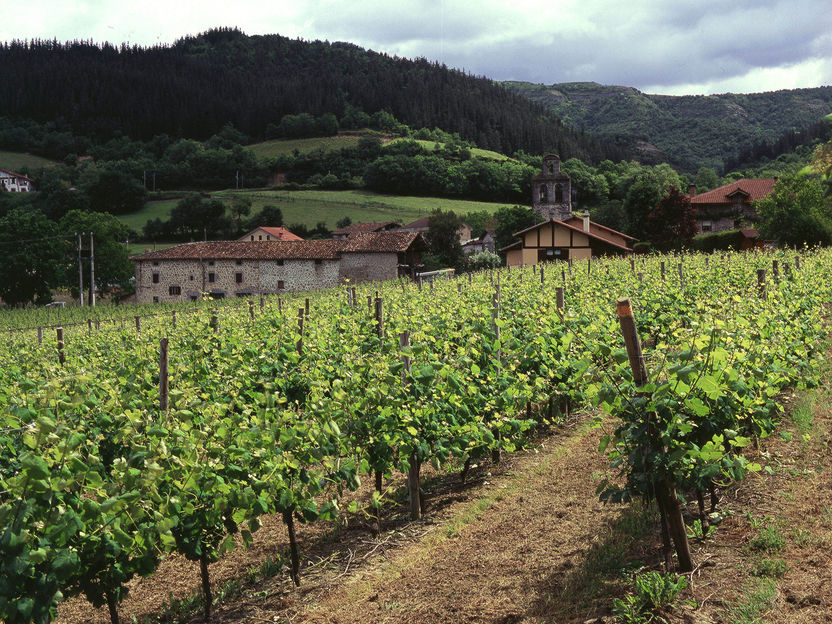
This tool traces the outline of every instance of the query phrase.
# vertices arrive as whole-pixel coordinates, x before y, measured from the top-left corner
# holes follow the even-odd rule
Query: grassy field
[[[59,164],[59,162],[26,153],[6,151],[0,149],[0,168],[18,171],[23,168],[27,168],[31,171],[38,170],[45,167],[51,167]]]
[[[281,209],[285,224],[301,223],[310,227],[322,221],[333,230],[338,221],[348,215],[353,222],[397,221],[404,224],[427,215],[436,208],[453,211],[460,215],[478,211],[493,213],[509,204],[439,198],[383,195],[361,190],[339,191],[327,191],[315,190],[303,191],[254,190],[250,191],[226,191],[215,193],[213,196],[227,201],[240,194],[252,198],[252,214],[256,214],[264,205],[273,205]]]
[[[132,213],[118,216],[119,220],[130,228],[140,232],[148,220],[159,218],[165,221],[169,218],[171,212],[178,202],[178,199],[163,200],[147,202],[142,210]]]
[[[509,203],[496,203],[428,197],[401,196],[383,195],[361,190],[339,191],[308,190],[296,191],[269,190],[262,189],[238,191],[230,190],[213,193],[213,197],[229,203],[235,196],[246,196],[252,200],[252,215],[256,215],[266,204],[281,208],[285,225],[299,223],[312,227],[323,220],[330,229],[335,229],[337,222],[348,215],[353,222],[397,221],[404,224],[427,215],[435,209],[452,210],[460,215],[478,211],[494,213],[501,208],[514,205]],[[147,202],[141,211],[117,217],[124,223],[139,232],[148,220],[158,218],[167,220],[178,199]]]
[[[181,244],[180,242],[162,242],[158,243],[129,243],[128,250],[129,255],[134,255],[144,253],[147,251],[152,251],[169,248]]]
[[[320,149],[327,151],[334,151],[350,147],[356,147],[362,135],[358,134],[343,134],[331,137],[308,138],[300,139],[272,140],[246,146],[259,158],[272,158],[293,153],[295,149],[302,154],[308,153]]]
[[[365,133],[345,134],[330,137],[278,140],[267,141],[247,146],[258,158],[272,158],[293,153],[296,149],[301,155],[320,149],[328,152],[350,147],[356,147],[362,136],[373,135],[378,136],[385,144],[411,140],[406,138],[396,138],[391,140],[389,137],[370,130]],[[495,160],[507,160],[508,156],[492,151],[478,148],[474,148],[470,150],[473,157]],[[443,147],[445,144],[427,140],[416,140],[420,145],[428,151],[433,151],[438,147]]]

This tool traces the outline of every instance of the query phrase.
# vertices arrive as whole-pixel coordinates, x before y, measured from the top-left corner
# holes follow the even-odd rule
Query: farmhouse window
[[[243,282],[243,273],[239,272],[235,273],[235,282],[238,283],[238,284]]]
[[[555,187],[555,203],[562,203],[563,201],[563,188],[561,184],[557,184]]]
[[[170,286],[169,289],[169,295],[181,295],[181,287],[179,286]]]
[[[153,303],[159,303],[159,298],[158,296],[154,296],[153,299]]]
[[[153,261],[152,264],[154,266],[159,266],[159,261]]]
[[[158,273],[153,273],[152,278],[152,283],[159,283],[160,281],[160,274]]]
[[[211,272],[209,273],[208,274],[208,282],[210,283],[214,283],[215,281],[216,276],[215,273]]]
[[[322,264],[322,260],[321,259],[318,259],[314,260],[314,262],[315,265],[320,265]]]
[[[285,289],[284,281],[283,280],[279,280],[277,285],[278,289],[282,290]]]
[[[235,261],[237,266],[242,266],[243,264],[243,260],[239,259]]]
[[[189,279],[190,281],[194,281],[194,276],[192,275],[190,275]]]
[[[277,266],[283,266],[284,264],[284,260],[277,260],[276,262]]]
[[[190,301],[197,301],[198,299],[199,298],[195,295],[191,295],[190,297]]]
[[[214,266],[215,264],[216,263],[212,260],[213,261],[209,261],[208,264],[210,266]]]
[[[254,241],[254,235],[251,235],[251,236],[250,240],[253,241]]]
[[[712,230],[712,223],[709,221],[703,221],[702,224],[702,232],[711,232]]]
[[[262,241],[262,235],[258,235],[258,240],[261,241]]]

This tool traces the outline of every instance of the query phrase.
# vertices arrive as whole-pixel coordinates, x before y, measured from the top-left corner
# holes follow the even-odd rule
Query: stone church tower
[[[532,199],[533,209],[545,220],[555,219],[563,221],[572,217],[571,189],[571,181],[568,175],[560,171],[560,161],[557,155],[549,153],[543,156],[543,170],[532,179]]]

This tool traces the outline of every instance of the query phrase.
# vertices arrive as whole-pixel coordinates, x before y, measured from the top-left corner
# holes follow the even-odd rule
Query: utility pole
[[[239,188],[239,171],[238,169],[235,173],[235,189],[238,190]]]
[[[153,192],[156,192],[156,174],[155,170],[152,174],[153,184]]]
[[[95,285],[94,262],[94,236],[91,231],[89,235],[90,239],[90,306],[94,308],[96,303],[95,296]]]
[[[83,270],[81,252],[81,233],[76,233],[77,239],[77,254],[78,258],[79,278],[79,304],[82,308],[84,304],[83,274]]]

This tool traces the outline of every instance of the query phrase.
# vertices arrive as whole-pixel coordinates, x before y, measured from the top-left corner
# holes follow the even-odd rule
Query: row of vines
[[[0,616],[7,622],[51,622],[62,599],[82,593],[94,606],[108,605],[114,623],[131,577],[151,574],[165,554],[178,552],[201,566],[207,617],[211,605],[208,566],[239,541],[250,544],[264,514],[278,514],[286,525],[292,557],[291,576],[300,583],[295,522],[323,521],[358,511],[345,493],[374,478],[377,488],[365,512],[374,517],[385,501],[382,476],[409,475],[411,502],[419,497],[418,478],[422,464],[466,463],[517,449],[538,425],[556,420],[561,412],[599,404],[621,420],[615,434],[601,441],[622,477],[603,484],[599,494],[613,501],[653,495],[657,479],[682,491],[704,492],[759,467],[743,458],[742,449],[754,438],[769,435],[781,415],[777,395],[784,388],[817,384],[825,336],[823,305],[831,300],[832,255],[827,250],[760,254],[607,259],[483,273],[422,285],[400,282],[343,287],[301,298],[267,298],[262,306],[244,301],[194,305],[191,314],[162,313],[139,322],[78,325],[62,332],[61,354],[55,334],[21,330],[4,336],[0,351]],[[616,297],[630,296],[653,383],[634,379],[616,317]],[[167,366],[160,367],[160,343],[167,343]]]

